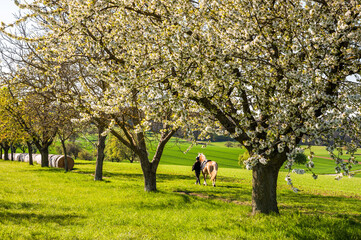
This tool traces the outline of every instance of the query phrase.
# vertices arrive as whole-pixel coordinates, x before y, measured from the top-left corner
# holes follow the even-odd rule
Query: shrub
[[[229,141],[228,140],[225,144],[225,146],[229,148],[232,147],[233,147],[233,143]]]
[[[295,163],[300,164],[306,164],[307,160],[307,156],[303,153],[298,153],[295,158]]]
[[[73,142],[70,142],[66,144],[66,147],[69,155],[72,155],[75,159],[79,157],[78,156],[81,151],[82,150],[80,145]]]
[[[66,143],[67,154],[70,156],[74,157],[74,159],[77,159],[79,154],[82,150],[81,146],[80,145],[73,142],[70,142]],[[55,148],[57,154],[63,155],[64,153],[63,149],[61,145],[57,145]]]
[[[244,167],[245,169],[245,165],[242,163],[250,157],[249,153],[247,149],[245,149],[244,153],[239,155],[238,162],[239,165]]]
[[[118,162],[126,160],[126,161],[130,161],[131,163],[137,159],[135,153],[118,140],[116,137],[111,134],[110,134],[107,142],[105,150],[106,158],[107,161],[114,161]]]
[[[62,155],[63,154],[63,150],[61,145],[56,145],[55,148],[56,154]]]
[[[94,158],[94,156],[88,151],[83,149],[83,150],[80,151],[78,155],[79,159],[86,160],[93,160]]]

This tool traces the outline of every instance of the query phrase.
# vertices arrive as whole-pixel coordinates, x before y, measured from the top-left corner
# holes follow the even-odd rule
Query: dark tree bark
[[[39,149],[41,156],[41,167],[48,167],[49,165],[49,151],[48,146],[44,147]]]
[[[138,156],[139,156],[144,177],[145,191],[149,192],[153,192],[157,191],[156,180],[156,174],[158,166],[166,144],[174,134],[175,134],[176,130],[171,130],[163,133],[160,140],[154,156],[151,162],[149,160],[148,155],[146,150],[146,146],[144,141],[144,137],[143,133],[138,134],[138,136],[140,151],[138,151]]]
[[[69,171],[68,170],[68,165],[67,152],[65,144],[65,140],[63,139],[62,138],[61,142],[64,154],[65,159],[64,160],[64,164],[65,172]]]
[[[142,149],[138,154],[140,161],[143,174],[144,182],[144,190],[147,192],[153,192],[157,191],[156,177],[156,173],[159,162],[160,159],[150,162],[148,156],[146,149]]]
[[[14,161],[14,154],[16,150],[16,149],[13,144],[10,145],[11,155],[11,161]]]
[[[33,158],[32,156],[33,152],[32,143],[29,141],[26,142],[27,144],[29,156],[29,165],[33,165]]]
[[[19,147],[23,154],[24,152],[25,154],[27,146],[23,145],[19,145]]]
[[[1,145],[0,146],[0,159],[2,159],[2,157],[3,149]]]
[[[3,145],[4,153],[4,160],[9,160],[9,153],[10,145],[9,147],[8,143],[4,143]]]
[[[144,178],[144,190],[148,192],[153,192],[157,191],[157,187],[156,182],[157,184],[156,177],[156,168],[155,170],[152,166],[152,163],[150,163],[150,167],[144,168],[144,165],[142,165],[143,174]]]
[[[276,158],[271,159],[266,165],[259,163],[253,168],[252,191],[252,213],[254,214],[261,213],[268,214],[272,212],[279,213],[279,210],[277,204],[277,183],[279,171],[282,165],[286,160],[286,156],[278,154]]]
[[[105,145],[106,137],[108,136],[102,136],[102,132],[103,133],[105,128],[103,127],[98,127],[98,135],[97,154],[96,167],[94,179],[96,181],[100,181],[102,180],[103,164],[105,156],[104,149],[105,151]]]
[[[154,156],[152,160],[153,161],[149,161],[146,144],[145,141],[145,137],[143,132],[137,133],[137,141],[133,141],[130,133],[124,128],[124,132],[127,138],[125,138],[114,130],[111,130],[112,134],[119,139],[119,140],[139,157],[144,179],[144,186],[145,191],[149,192],[153,192],[157,191],[156,180],[156,173],[164,148],[166,144],[175,133],[177,131],[173,129],[163,132]],[[164,129],[170,128],[169,126]]]
[[[45,141],[41,143],[39,140],[35,140],[33,141],[35,145],[39,151],[41,155],[41,167],[48,167],[49,165],[49,146],[52,144],[53,140],[51,139],[46,141]]]

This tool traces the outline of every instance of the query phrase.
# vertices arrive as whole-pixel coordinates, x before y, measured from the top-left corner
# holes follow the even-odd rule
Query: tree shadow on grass
[[[155,201],[146,201],[136,202],[132,204],[138,209],[143,209],[141,208],[156,210],[166,210],[183,209],[187,206],[193,207],[192,206],[196,200],[196,202],[201,202],[201,204],[197,204],[198,208],[202,206],[201,208],[205,209],[214,208],[219,208],[225,205],[222,201],[212,201],[217,199],[212,197],[206,198],[197,196],[183,192],[171,192],[159,190],[154,194]]]
[[[23,170],[25,172],[43,172],[60,173],[66,173],[64,168],[45,167],[40,167],[42,168],[31,168]],[[70,170],[69,169],[67,173],[78,173],[76,172],[80,169],[76,168],[74,168]]]
[[[222,188],[235,189],[240,189],[245,188],[243,186],[239,186],[229,185],[220,185],[216,187]]]
[[[206,189],[202,190],[188,191],[190,190],[179,190],[179,189],[173,192],[176,194],[181,195],[191,196],[199,200],[205,201],[214,200],[225,203],[233,203],[231,204],[250,206],[251,204],[250,192],[246,189],[238,190],[236,193],[232,191],[226,191],[222,190],[209,192]]]
[[[352,198],[341,196],[328,196],[302,193],[300,194],[295,194],[291,192],[281,191],[278,196],[280,213],[282,215],[298,215],[296,227],[288,229],[289,235],[297,236],[296,239],[319,239],[321,234],[328,239],[361,239],[361,200],[356,198]]]
[[[44,223],[48,224],[52,222],[63,226],[70,225],[74,225],[79,219],[80,218],[85,218],[78,215],[72,214],[50,214],[28,213],[24,213],[4,212],[0,212],[0,223],[2,223],[7,222],[5,223],[11,222],[19,224],[22,224],[22,222],[27,221],[31,223]]]
[[[352,216],[358,216],[361,224],[361,200],[356,198],[350,198],[342,196],[328,196],[309,194],[295,194],[291,192],[287,193],[281,192],[278,196],[278,200],[280,207],[280,211],[284,210],[286,212],[292,212],[296,211],[303,214],[307,214],[311,215],[316,214],[320,214]]]
[[[299,239],[303,240],[314,239],[361,239],[361,200],[353,198],[348,198],[337,196],[327,196],[307,194],[295,194],[291,192],[287,193],[281,193],[280,215],[259,215],[255,216],[255,221],[260,218],[270,218],[270,228],[275,221],[280,222],[277,226],[281,226],[280,232],[291,239]],[[219,202],[224,208],[224,204],[230,204],[245,205],[251,213],[250,191],[243,190],[240,197],[245,197],[248,195],[249,201],[241,201],[229,199],[226,193],[214,196],[215,195],[200,192],[190,191],[178,191],[174,194],[180,194],[186,200],[190,198],[207,203],[214,202]],[[264,227],[260,227],[259,232],[264,231]],[[257,228],[257,226],[252,226],[252,228]]]
[[[74,166],[79,165],[94,165],[95,167],[95,162],[94,161],[90,161],[88,162],[76,162],[75,161]]]
[[[165,174],[161,173],[163,174],[157,174],[157,179],[159,182],[163,182],[167,180],[172,180],[170,181],[179,180],[193,180],[197,179],[193,176],[188,175],[174,174]]]
[[[8,201],[0,200],[0,209],[4,210],[19,209],[27,209],[31,208],[34,209],[38,209],[42,207],[42,205],[40,204],[35,204],[26,202],[22,202],[16,203]]]
[[[120,179],[134,179],[143,180],[143,174],[141,173],[118,173],[108,172],[104,171],[103,174],[104,177],[116,177]],[[157,174],[157,182],[171,181],[178,180],[195,180],[195,177],[193,177],[185,175],[164,174],[163,174]]]
[[[23,171],[34,172],[61,172],[65,170],[61,168],[46,167],[42,167],[40,168],[32,168],[26,169]]]
[[[286,231],[285,231],[288,236],[291,236],[295,239],[305,240],[314,239],[336,239],[334,240],[343,239],[360,239],[361,233],[361,225],[360,218],[356,218],[345,214],[338,214],[329,216],[327,212],[322,214],[318,213],[314,213],[311,215],[301,215],[295,219],[296,223],[292,227],[288,227]]]
[[[23,222],[36,223],[43,223],[47,224],[52,222],[63,226],[70,225],[74,225],[80,219],[85,217],[83,216],[72,213],[52,214],[54,213],[36,213],[45,207],[40,204],[36,204],[30,203],[25,202],[15,203],[4,201],[0,201],[0,224],[8,223],[10,222],[16,224],[22,224]],[[35,210],[36,212],[31,212]]]
[[[135,180],[139,180],[143,179],[143,174],[139,173],[116,173],[104,171],[103,173],[103,177],[107,177],[111,178],[115,177],[119,179]]]

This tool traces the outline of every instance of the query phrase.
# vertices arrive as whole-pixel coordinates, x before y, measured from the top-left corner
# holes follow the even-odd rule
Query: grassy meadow
[[[167,147],[158,170],[157,181],[158,193],[146,193],[143,189],[143,178],[139,163],[126,163],[104,162],[104,181],[98,182],[92,180],[96,162],[77,160],[74,171],[66,173],[60,169],[42,168],[38,165],[30,166],[26,163],[6,161],[0,160],[0,239],[361,239],[361,178],[344,178],[339,181],[334,180],[334,176],[322,175],[316,181],[309,174],[292,176],[293,184],[302,191],[296,194],[291,191],[285,180],[286,172],[280,172],[278,187],[278,201],[281,215],[251,216],[251,171],[244,170],[238,164],[237,158],[242,149],[225,147],[223,143],[212,143],[204,149],[200,145],[194,146],[187,154],[183,154],[190,143],[174,144]],[[216,160],[220,166],[217,181],[217,187],[195,185],[195,179],[190,167],[198,152],[203,152],[209,159]],[[328,160],[329,168],[333,169],[332,160]]]
[[[208,159],[217,161],[221,168],[243,168],[238,163],[238,157],[245,151],[243,148],[237,147],[237,143],[233,141],[233,147],[226,147],[224,142],[200,142],[194,145],[190,142],[183,139],[176,138],[172,138],[166,146],[162,157],[161,164],[171,165],[192,166],[198,153],[204,153]],[[314,173],[318,174],[335,174],[335,165],[333,160],[329,159],[329,155],[324,146],[312,146],[311,150],[315,153],[314,161],[315,165]],[[95,152],[94,146],[90,142],[80,138],[78,143],[85,149],[90,152]],[[148,141],[148,143],[150,158],[154,155],[157,145],[157,141]],[[361,169],[361,164],[353,165],[352,171],[355,171],[355,177],[361,177],[361,172],[357,172]],[[50,149],[50,153],[57,154],[55,146],[60,144],[60,142],[55,142]],[[361,163],[361,149],[355,155],[356,160]],[[93,142],[96,142],[96,135],[91,135],[87,138]],[[309,155],[309,150],[306,145],[301,147],[305,149],[305,154]],[[305,169],[305,165],[295,165],[294,168],[300,168]],[[340,157],[347,160],[350,156],[346,154]],[[192,145],[192,146],[186,154],[184,152]],[[281,169],[281,171],[289,171],[285,169]]]
[[[217,161],[220,168],[233,168],[238,169],[243,167],[238,164],[238,158],[245,150],[238,147],[236,142],[233,147],[226,147],[224,142],[202,142],[202,144],[194,145],[185,155],[184,153],[191,144],[190,142],[179,139],[172,139],[166,146],[162,157],[161,164],[174,165],[192,166],[198,153],[204,153],[208,159]],[[329,155],[324,146],[312,146],[311,149],[315,154],[314,160],[315,166],[314,172],[317,174],[335,174],[335,165],[333,160],[329,159]],[[361,170],[361,164],[354,165],[353,164],[352,171],[356,171],[355,176],[360,178],[361,173],[356,170]],[[361,163],[361,149],[356,153],[355,158]],[[305,154],[309,156],[309,149],[305,146],[301,146],[305,149]],[[294,168],[300,168],[305,169],[305,165],[295,165]],[[157,146],[151,146],[150,150],[151,156],[156,147]],[[341,157],[347,160],[350,156],[345,154]],[[281,169],[281,171],[289,171],[286,169]],[[204,144],[207,144],[206,148]]]

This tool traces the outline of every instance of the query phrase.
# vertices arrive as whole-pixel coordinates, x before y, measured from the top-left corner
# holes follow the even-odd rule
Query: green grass
[[[191,142],[179,139],[172,138],[165,148],[162,157],[161,164],[175,165],[192,166],[198,153],[204,153],[207,159],[217,161],[220,167],[225,168],[242,168],[238,164],[238,158],[239,154],[242,154],[245,150],[241,148],[237,147],[231,147],[229,148],[225,146],[225,142],[201,142],[203,143],[207,143],[207,146],[199,144],[194,146],[186,153],[185,153],[189,146],[191,146]],[[156,148],[156,145],[151,145],[149,149],[150,149],[150,157],[152,157]]]
[[[172,138],[166,146],[162,156],[161,164],[172,165],[192,166],[198,153],[204,153],[208,159],[216,161],[219,165],[220,168],[243,168],[238,163],[238,158],[245,150],[238,147],[231,147],[229,148],[225,146],[225,142],[201,142],[203,143],[207,143],[207,148],[200,144],[194,145],[186,154],[184,153],[192,143],[182,139]],[[315,156],[321,156],[314,158],[315,167],[314,172],[317,174],[335,174],[335,164],[333,160],[322,158],[323,157],[329,157],[329,154],[324,146],[312,146],[312,150],[315,154]],[[94,146],[84,139],[79,137],[78,142],[85,150],[92,152],[94,151]],[[148,144],[150,158],[154,155],[157,145],[157,141],[150,141]],[[55,154],[55,146],[60,144],[59,142],[55,142],[50,149],[50,153]],[[357,170],[361,170],[361,164],[352,166],[352,171]],[[360,150],[355,155],[356,159],[361,163],[361,155]],[[294,168],[306,169],[304,165],[295,165]],[[92,141],[96,141],[96,136],[88,136]],[[350,156],[345,154],[341,157],[347,160]],[[361,172],[356,172],[356,177],[361,177]],[[309,151],[307,148],[304,154],[309,155]],[[289,170],[281,168],[281,171],[285,172]],[[306,145],[301,147],[306,148]]]
[[[325,146],[312,146],[311,149],[315,154],[316,157],[314,159],[315,167],[314,172],[318,174],[334,174],[335,170],[334,169],[336,165],[332,159],[325,159],[331,157],[327,151]],[[359,170],[361,170],[361,162],[360,150],[355,154],[355,158],[360,164],[352,165],[352,171]],[[350,156],[351,155],[345,154],[342,156],[342,159],[346,159],[347,160]],[[304,154],[309,155],[310,150],[306,149]],[[360,177],[360,172],[356,176]],[[304,166],[295,166],[301,168]],[[305,148],[305,146],[302,147]],[[336,150],[335,153],[336,155]]]
[[[220,168],[243,168],[238,163],[238,158],[239,154],[243,154],[244,149],[237,147],[233,147],[229,148],[225,146],[225,142],[214,142],[208,143],[207,147],[201,147],[205,145],[195,145],[185,154],[183,153],[192,143],[182,140],[176,140],[173,138],[166,146],[162,157],[161,164],[175,165],[192,166],[195,160],[195,157],[201,152],[205,154],[207,158],[216,161],[219,165]],[[317,174],[335,174],[335,166],[334,160],[316,157],[314,159],[315,167],[314,172]],[[313,146],[312,149],[316,156],[329,157],[329,155],[324,146]],[[353,165],[352,170],[361,170],[361,164]],[[154,153],[156,146],[151,146],[150,149],[151,157]],[[304,165],[295,165],[294,168],[299,168],[306,169]],[[357,160],[361,162],[361,155],[355,155]],[[309,155],[309,150],[306,150],[304,154]],[[343,158],[347,159],[350,155],[344,155]],[[281,169],[281,171],[285,172],[289,171],[286,169]],[[361,173],[357,173],[356,176],[361,176]],[[304,145],[303,148],[307,148]]]
[[[42,168],[38,165],[33,166],[23,163],[0,160],[0,239],[361,239],[361,178],[345,178],[340,181],[335,181],[332,176],[320,176],[318,180],[313,180],[310,175],[293,175],[294,185],[302,190],[299,194],[292,193],[284,179],[286,173],[280,173],[278,188],[278,199],[281,215],[251,216],[251,172],[238,168],[220,167],[216,188],[194,185],[195,180],[189,166],[169,165],[163,164],[159,166],[157,178],[158,193],[144,193],[143,188],[143,179],[139,163],[120,163],[104,162],[104,182],[94,182],[92,174],[96,163],[89,161],[76,161],[76,168],[72,172],[66,173],[59,169]]]

